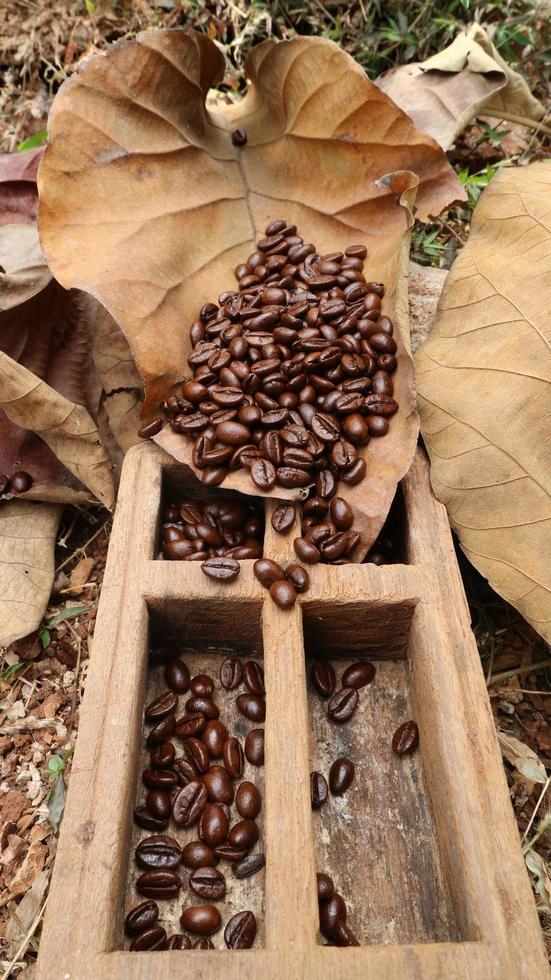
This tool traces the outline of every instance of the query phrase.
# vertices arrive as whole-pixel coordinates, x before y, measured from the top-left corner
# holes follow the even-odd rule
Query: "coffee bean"
[[[243,911],[234,915],[227,924],[224,933],[224,938],[226,945],[229,949],[248,949],[252,947],[255,939],[257,926],[254,914],[250,911]]]
[[[165,948],[168,950],[186,950],[191,949],[191,941],[188,936],[178,933],[180,934],[174,934],[168,937]]]
[[[172,898],[176,896],[179,892],[181,887],[181,880],[175,871],[167,868],[155,868],[146,871],[138,877],[135,887],[139,894],[155,899]]]
[[[233,690],[241,684],[243,669],[242,664],[239,658],[227,658],[222,664],[220,670],[220,681],[225,690]]]
[[[229,819],[219,803],[208,803],[205,807],[201,815],[199,829],[199,836],[209,847],[213,848],[224,842],[228,836],[229,824]]]
[[[170,714],[157,723],[151,730],[148,735],[146,741],[147,748],[152,748],[164,742],[174,733],[175,727],[175,718],[173,714]]]
[[[419,732],[417,724],[412,719],[400,725],[394,734],[392,740],[392,748],[395,753],[399,755],[407,754],[413,752],[417,746],[419,741]]]
[[[317,894],[319,903],[326,901],[332,897],[334,893],[334,885],[330,876],[324,873],[317,873]]]
[[[169,836],[162,835],[143,838],[136,847],[135,858],[138,865],[145,870],[162,868],[175,869],[179,866],[181,859],[181,851],[177,841]]]
[[[254,820],[260,811],[262,803],[261,795],[256,785],[248,781],[244,781],[239,786],[235,797],[236,808],[241,817]]]
[[[231,828],[228,835],[228,842],[232,847],[244,849],[248,849],[254,845],[258,839],[259,835],[258,828],[254,820],[248,819],[242,819]]]
[[[166,819],[154,816],[145,806],[134,808],[134,822],[139,826],[145,829],[156,832],[162,832],[168,825],[168,819]]]
[[[205,674],[200,674],[193,678],[190,683],[190,688],[194,695],[207,697],[211,695],[214,689],[214,683],[211,677]]]
[[[329,774],[329,785],[333,796],[342,796],[350,786],[354,778],[355,768],[353,764],[349,759],[343,758],[339,758],[332,764]]]
[[[192,781],[182,788],[176,796],[173,802],[172,814],[174,823],[185,826],[190,826],[198,821],[204,809],[207,804],[208,796],[206,787],[198,781]]]
[[[209,719],[214,719],[218,718],[220,713],[218,708],[214,701],[211,698],[198,696],[193,696],[186,701],[185,705],[186,711],[190,714],[200,713]]]
[[[174,712],[178,704],[178,698],[176,694],[168,690],[160,695],[145,708],[145,721],[150,722],[157,721]]]
[[[260,664],[252,660],[245,663],[243,674],[243,679],[248,690],[254,694],[260,694],[264,693],[264,671]]]
[[[224,842],[215,849],[215,855],[220,859],[233,863],[240,862],[247,856],[248,848],[238,847],[234,846],[228,842]]]
[[[319,810],[326,803],[328,796],[328,790],[327,783],[324,776],[320,773],[316,771],[313,771],[310,776],[311,805],[313,810]]]
[[[244,749],[246,760],[252,765],[261,767],[264,763],[264,729],[253,729],[246,736]]]
[[[347,530],[352,526],[353,520],[353,514],[352,509],[345,499],[337,496],[331,500],[330,509],[331,519],[335,526],[341,530]]]
[[[254,575],[265,588],[269,588],[274,582],[284,578],[285,573],[280,565],[271,559],[267,558],[261,558],[255,562],[253,567]]]
[[[269,590],[271,598],[278,607],[285,610],[291,609],[295,604],[297,597],[297,593],[293,584],[285,579],[272,583]],[[256,718],[252,720],[264,720]]]
[[[365,459],[359,458],[353,463],[341,475],[342,481],[348,485],[355,486],[363,480],[367,467]],[[369,422],[374,421],[371,418],[368,423],[368,429],[369,427]],[[370,430],[370,434],[373,435],[373,434]]]
[[[150,438],[159,433],[163,426],[163,417],[156,417],[147,423],[138,430],[138,435],[142,438]]]
[[[338,947],[359,946],[361,945],[350,928],[346,923],[339,920],[336,923],[333,930],[333,937]]]
[[[237,706],[242,715],[243,715],[251,721],[264,721],[266,714],[266,703],[262,697],[258,694],[240,694],[236,699]]]
[[[236,878],[241,879],[253,876],[255,874],[265,865],[265,856],[261,853],[256,853],[254,854],[250,854],[234,865],[233,872]]]
[[[204,714],[198,712],[186,716],[176,721],[175,734],[182,738],[191,736],[195,736],[203,732],[207,724],[207,720]]]
[[[192,840],[183,847],[181,854],[181,863],[187,867],[192,869],[215,866],[217,859],[214,850],[202,841],[198,840]]]
[[[317,563],[321,557],[321,553],[313,544],[303,537],[294,538],[293,546],[296,554],[300,560],[309,564]]]
[[[364,660],[350,665],[344,672],[342,676],[342,683],[343,687],[349,687],[358,690],[366,686],[372,682],[375,676],[376,671],[374,666],[370,661]]]
[[[156,925],[142,931],[132,942],[129,947],[130,951],[145,951],[162,950],[166,948],[166,932],[164,928],[158,925]]]
[[[178,694],[185,693],[189,686],[189,670],[183,661],[177,659],[169,662],[166,666],[164,672],[164,678],[167,685],[172,691]]]
[[[180,919],[180,923],[183,928],[193,934],[204,936],[210,936],[220,928],[221,922],[221,917],[217,908],[211,905],[202,905],[183,909]]]
[[[367,421],[368,429],[370,436],[378,438],[386,435],[389,429],[389,424],[387,419],[380,416],[371,416]]]
[[[159,918],[159,908],[155,901],[149,900],[140,903],[128,912],[125,919],[125,930],[128,935],[137,935],[145,930],[153,927]]]
[[[174,765],[174,770],[176,771],[178,779],[178,785],[181,787],[185,786],[189,783],[199,781],[201,775],[195,764],[187,754],[175,760]]]
[[[214,803],[231,804],[234,798],[234,792],[229,772],[223,766],[217,765],[212,765],[203,777],[202,781],[208,794],[209,801]]]
[[[226,727],[219,720],[213,720],[208,723],[200,739],[205,745],[211,758],[216,759],[221,757],[223,753],[223,747],[228,738],[228,733]]]
[[[216,439],[226,446],[243,446],[251,440],[251,435],[246,425],[242,425],[241,422],[227,421],[229,422],[220,422],[216,427]]]
[[[231,778],[238,778],[243,774],[244,763],[243,750],[240,743],[237,738],[231,737],[226,740],[223,747],[223,757],[224,765]]]
[[[240,569],[239,562],[233,558],[224,557],[208,558],[202,563],[201,568],[204,574],[217,581],[224,582],[229,582],[235,579],[239,575]]]
[[[319,907],[320,929],[324,937],[330,940],[334,938],[334,932],[337,922],[346,922],[347,914],[346,906],[342,897],[337,891],[327,900],[322,902]]]
[[[253,462],[250,471],[251,477],[258,488],[265,491],[271,489],[274,485],[276,481],[276,471],[274,466],[269,460],[261,458]]]
[[[328,699],[334,691],[336,680],[335,672],[330,662],[326,661],[315,661],[312,666],[311,675],[312,681],[316,689],[321,696]]]
[[[209,866],[205,866],[194,870],[190,876],[189,881],[190,888],[198,895],[202,898],[212,901],[216,901],[220,900],[225,896],[226,890],[226,881],[224,875],[216,868]]]
[[[142,773],[142,782],[150,789],[164,789],[170,791],[177,783],[177,775],[174,770],[166,769],[145,769]]]
[[[208,749],[205,743],[201,740],[193,736],[185,738],[184,745],[184,750],[191,763],[192,763],[200,774],[206,773],[210,766],[210,757]]]
[[[327,711],[328,716],[333,722],[343,723],[349,721],[356,709],[359,702],[359,697],[356,689],[344,687],[334,693],[329,701]]]
[[[295,504],[286,502],[279,505],[272,513],[271,522],[273,529],[280,534],[287,534],[294,525],[296,514]]]
[[[151,766],[158,769],[169,769],[172,765],[175,759],[176,751],[173,743],[167,741],[155,747],[151,752],[150,756]]]

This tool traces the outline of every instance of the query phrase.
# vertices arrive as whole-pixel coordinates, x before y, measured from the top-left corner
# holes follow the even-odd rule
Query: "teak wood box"
[[[431,496],[426,458],[420,450],[402,485],[404,516],[404,565],[314,567],[311,586],[290,613],[278,610],[253,576],[252,561],[244,561],[237,581],[221,587],[203,577],[199,563],[155,561],[162,487],[186,490],[190,473],[150,443],[130,450],[125,461],[66,806],[38,959],[38,980],[189,977],[244,978],[457,978],[473,980],[548,976],[538,919],[523,861],[482,672],[444,508]],[[265,911],[262,949],[129,953],[123,934],[123,916],[148,669],[149,629],[152,618],[228,647],[246,638],[264,654],[267,707],[264,782]],[[385,938],[345,949],[325,946],[319,936],[316,891],[316,856],[331,859],[331,840],[319,833],[321,815],[310,810],[309,771],[331,759],[317,743],[321,715],[309,717],[306,652],[333,657],[368,655],[377,662],[378,676],[403,685],[396,702],[384,696],[387,684],[373,685],[360,694],[371,714],[364,731],[356,725],[355,748],[369,760],[406,715],[419,721],[420,745],[414,756],[391,762],[374,778],[357,823],[357,855],[335,835],[334,865],[326,869],[347,876],[347,897],[354,891],[354,931]],[[292,534],[282,538],[272,531],[269,519],[273,502],[267,502],[265,554],[285,562],[293,559]],[[331,812],[328,807],[323,826],[331,832]],[[387,804],[385,786],[398,793]]]

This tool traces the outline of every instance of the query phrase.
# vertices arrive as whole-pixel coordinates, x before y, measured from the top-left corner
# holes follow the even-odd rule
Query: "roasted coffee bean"
[[[170,714],[157,723],[150,731],[146,740],[146,744],[148,748],[152,748],[163,743],[174,733],[175,727],[175,718],[174,714]]]
[[[356,709],[359,702],[359,697],[356,689],[344,687],[333,694],[328,704],[327,712],[329,719],[335,722],[342,723],[349,721],[352,717]]]
[[[179,866],[181,859],[181,851],[177,841],[172,837],[164,835],[143,838],[136,847],[135,858],[138,865],[145,870],[152,869],[166,868],[174,870]]]
[[[355,486],[363,480],[367,468],[365,459],[359,458],[340,475],[343,482],[351,486]],[[373,418],[368,421],[372,422]]]
[[[163,426],[163,417],[156,417],[147,423],[138,430],[138,435],[142,438],[151,438],[160,432]]]
[[[367,421],[368,429],[370,436],[378,438],[386,435],[389,429],[389,424],[387,419],[380,416],[371,416]]]
[[[134,822],[142,828],[159,833],[166,829],[168,825],[168,819],[159,818],[151,814],[151,813],[145,806],[141,806],[134,809]]]
[[[193,696],[185,702],[186,712],[191,714],[200,713],[209,719],[214,719],[218,718],[220,713],[218,708],[214,701],[211,698],[198,696]]]
[[[189,881],[190,889],[202,898],[212,901],[219,901],[225,896],[226,890],[226,881],[224,875],[216,868],[210,866],[206,866],[194,870],[190,876]]]
[[[182,787],[191,782],[200,781],[200,774],[194,762],[186,755],[175,760],[174,765],[174,770],[176,771],[178,779],[178,785]]]
[[[297,598],[297,593],[293,584],[285,579],[273,582],[269,589],[270,595],[276,605],[281,609],[288,610],[294,606]],[[256,718],[252,720],[264,720]]]
[[[167,868],[151,869],[146,871],[138,877],[135,887],[139,894],[156,899],[173,898],[179,893],[181,886],[181,880],[175,871]]]
[[[230,919],[225,928],[224,933],[224,940],[228,949],[248,949],[252,947],[255,939],[257,926],[255,917],[253,912],[247,910],[237,913]]]
[[[181,863],[187,867],[193,869],[215,865],[217,861],[217,857],[212,849],[202,841],[198,840],[192,840],[183,847],[181,854]]]
[[[329,698],[334,690],[336,682],[335,672],[330,661],[315,661],[312,666],[311,675],[312,681],[316,689],[321,696],[325,698]]]
[[[229,819],[225,812],[220,804],[212,803],[208,803],[205,807],[201,815],[199,830],[199,836],[209,847],[214,848],[224,842],[228,836],[229,826]]]
[[[183,934],[180,933],[174,934],[168,937],[165,948],[168,950],[186,950],[191,949],[191,941],[189,937]]]
[[[177,775],[175,771],[170,769],[145,769],[142,773],[142,782],[150,789],[162,789],[170,791],[177,783]]]
[[[199,696],[207,697],[211,695],[214,689],[214,684],[213,680],[209,675],[203,674],[199,674],[192,679],[190,683],[190,689],[194,695]]]
[[[244,749],[245,757],[250,764],[256,766],[262,766],[264,763],[264,729],[253,729],[246,736]]]
[[[145,930],[135,937],[129,947],[130,951],[147,951],[162,950],[166,948],[166,942],[167,938],[165,929],[159,925],[155,925]]]
[[[167,741],[155,747],[151,752],[150,756],[151,766],[157,769],[170,769],[175,759],[176,751],[173,743]]]
[[[342,796],[350,786],[354,778],[355,768],[353,763],[348,758],[339,758],[332,764],[329,774],[329,786],[333,796]]]
[[[186,754],[199,773],[203,774],[207,772],[210,766],[210,755],[206,744],[201,740],[193,736],[184,739],[184,749]]]
[[[206,787],[198,781],[192,781],[182,788],[176,796],[173,802],[172,815],[175,823],[184,826],[190,826],[199,820],[204,809],[207,804],[208,796]]]
[[[267,459],[260,458],[254,461],[250,470],[251,478],[259,489],[264,490],[268,490],[272,488],[276,481],[276,471],[274,465]]]
[[[171,691],[167,691],[160,695],[145,708],[145,718],[146,722],[154,722],[159,720],[174,712],[178,704],[178,698],[176,694]]]
[[[330,509],[331,520],[337,529],[342,530],[347,530],[352,526],[353,520],[353,514],[352,509],[345,499],[337,496],[331,500]]]
[[[227,658],[222,664],[220,670],[220,681],[225,690],[233,690],[240,685],[242,678],[243,671],[242,664],[239,658]]]
[[[148,929],[152,928],[156,923],[159,917],[159,908],[156,902],[152,900],[148,900],[140,903],[128,912],[125,919],[125,930],[128,935],[137,935]]]
[[[215,948],[211,940],[204,936],[203,936],[193,941],[191,945],[191,950],[211,950]]]
[[[359,946],[361,945],[350,928],[345,922],[338,920],[333,929],[333,937],[338,947]]]
[[[392,749],[396,754],[401,755],[411,753],[417,747],[419,740],[419,732],[417,724],[412,719],[400,725],[394,734],[392,740]]]
[[[287,566],[285,570],[285,576],[292,585],[297,593],[301,593],[307,591],[310,585],[310,578],[308,572],[300,564],[294,563]]]
[[[245,685],[250,692],[254,694],[260,694],[264,693],[264,672],[262,666],[255,661],[250,660],[244,666],[243,678]]]
[[[221,922],[221,917],[217,908],[211,905],[202,905],[183,909],[180,919],[180,923],[183,928],[192,934],[204,936],[210,936],[220,928]]]
[[[230,737],[225,742],[223,748],[223,756],[224,766],[231,778],[238,778],[243,774],[244,762],[243,750],[238,739],[234,737]]]
[[[195,736],[202,733],[206,727],[207,723],[207,719],[204,714],[198,712],[193,714],[187,715],[176,721],[175,734],[182,738],[191,736]]]
[[[293,545],[296,555],[302,562],[306,562],[308,564],[313,564],[319,562],[321,557],[321,553],[313,544],[303,537],[299,537],[294,539]]]
[[[316,481],[316,493],[318,497],[325,501],[329,501],[336,491],[337,485],[336,479],[333,473],[328,469],[323,469],[317,474]]]
[[[343,557],[347,550],[348,546],[348,540],[343,532],[338,532],[325,537],[319,545],[322,557],[325,561],[333,562]]]
[[[260,811],[262,803],[261,795],[258,789],[254,783],[247,781],[243,781],[238,787],[235,800],[237,810],[241,817],[254,820]]]
[[[215,854],[217,858],[233,863],[239,862],[247,856],[248,848],[236,847],[227,842],[225,842],[217,847],[215,850]]]
[[[328,790],[327,783],[324,776],[320,773],[316,771],[313,771],[310,776],[311,805],[313,810],[319,810],[326,803],[328,796]]]
[[[272,526],[275,531],[281,534],[287,534],[294,525],[296,514],[295,504],[288,502],[281,504],[273,511],[271,521]]]
[[[231,804],[234,798],[234,791],[229,773],[223,766],[217,765],[212,765],[204,775],[202,780],[207,791],[209,801],[214,803]]]
[[[213,720],[208,723],[200,739],[205,745],[211,758],[216,759],[222,757],[224,745],[228,738],[228,733],[226,727],[218,720]]]
[[[217,557],[207,559],[202,563],[201,568],[204,574],[217,581],[224,582],[230,582],[239,576],[240,568],[239,562],[235,559],[230,557]]]
[[[376,671],[374,665],[369,661],[363,660],[350,665],[344,672],[342,676],[342,683],[343,687],[349,687],[358,690],[366,686],[372,682],[375,676]]]
[[[236,702],[237,707],[241,714],[252,721],[261,722],[265,721],[266,707],[264,699],[259,695],[248,693],[237,696]],[[271,595],[272,589],[269,590]]]
[[[369,438],[369,431],[367,421],[358,413],[353,413],[345,418],[343,422],[343,429],[346,436],[354,445],[365,445]]]
[[[231,828],[228,835],[228,843],[233,847],[244,849],[248,849],[254,845],[258,839],[259,834],[258,828],[254,820],[248,819],[242,819]]]
[[[330,899],[334,893],[334,884],[330,876],[324,873],[317,873],[317,890],[318,902],[321,903]]]
[[[257,873],[265,864],[265,856],[261,853],[256,853],[254,854],[250,854],[234,865],[233,872],[235,877],[239,879],[250,877]]]
[[[172,691],[178,694],[184,693],[188,690],[190,677],[188,668],[182,660],[177,659],[169,662],[166,666],[164,672],[164,678],[167,685]]]
[[[268,558],[262,558],[255,561],[253,568],[255,576],[258,580],[265,588],[269,588],[274,582],[284,578],[285,574],[281,566],[276,562]]]
[[[246,444],[250,441],[250,432],[247,427],[236,421],[232,420],[219,422],[216,426],[215,434],[217,441],[225,445],[235,447]]]
[[[347,914],[346,906],[342,896],[337,892],[336,892],[327,900],[322,902],[319,907],[320,930],[325,938],[331,940],[334,936],[334,932],[337,922],[346,922]]]

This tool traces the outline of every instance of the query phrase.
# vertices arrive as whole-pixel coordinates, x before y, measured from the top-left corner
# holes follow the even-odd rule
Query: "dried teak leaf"
[[[548,311],[551,307],[551,163],[539,162],[527,167],[503,170],[484,193],[474,213],[469,240],[457,258],[444,285],[436,320],[427,343],[416,354],[418,398],[423,436],[431,461],[431,480],[435,494],[444,505],[466,555],[497,592],[518,609],[541,635],[551,641],[551,322]]]

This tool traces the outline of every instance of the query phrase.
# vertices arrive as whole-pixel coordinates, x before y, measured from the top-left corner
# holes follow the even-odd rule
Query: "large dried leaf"
[[[543,105],[532,95],[526,82],[520,74],[512,70],[499,54],[483,28],[476,24],[466,33],[461,32],[447,48],[421,63],[413,63],[392,69],[380,77],[376,84],[406,112],[420,129],[434,137],[445,150],[452,145],[456,138],[476,117],[481,115],[509,119],[541,120],[545,113]]]
[[[38,203],[38,195],[36,185],[36,179],[38,164],[43,152],[43,147],[33,150],[11,154],[0,154],[0,225],[14,223],[26,222],[33,223],[36,219]]]
[[[59,505],[14,500],[3,503],[0,509],[0,645],[5,646],[37,629],[43,617],[49,600],[54,577],[54,551],[56,535],[63,508]]]
[[[466,556],[502,596],[520,611],[541,635],[551,641],[551,316],[551,162],[540,162],[524,168],[503,170],[492,182],[475,209],[469,240],[452,267],[444,286],[435,323],[428,340],[416,356],[418,395],[423,436],[431,459],[431,480],[436,495],[445,505]]]
[[[0,404],[12,422],[25,429],[32,430],[43,439],[52,450],[57,458],[81,483],[88,487],[101,503],[111,510],[114,499],[114,489],[111,463],[99,437],[97,427],[84,407],[73,403],[26,368],[0,351]]]

